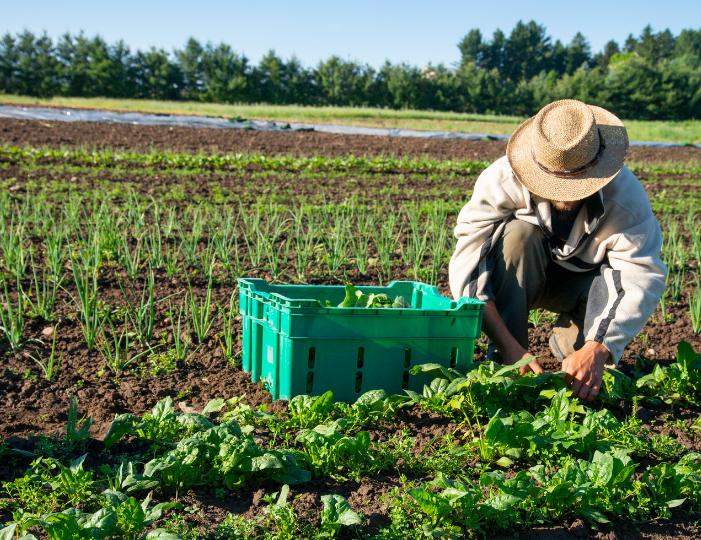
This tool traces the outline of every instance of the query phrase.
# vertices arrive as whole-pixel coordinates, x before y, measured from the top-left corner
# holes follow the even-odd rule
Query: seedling
[[[41,368],[44,378],[48,381],[52,381],[58,374],[62,362],[63,356],[60,351],[57,358],[56,351],[57,333],[58,327],[54,327],[53,332],[51,351],[47,359],[42,359],[30,354],[29,357]]]

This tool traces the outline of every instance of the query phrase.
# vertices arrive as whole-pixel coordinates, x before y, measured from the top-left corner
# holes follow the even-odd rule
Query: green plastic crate
[[[261,279],[239,279],[240,311],[243,320],[242,365],[254,382],[264,379],[274,399],[287,399],[300,394],[317,395],[331,389],[336,400],[350,402],[369,389],[383,389],[389,393],[401,393],[404,388],[419,390],[430,380],[425,376],[409,376],[409,369],[414,365],[431,362],[464,370],[473,362],[474,344],[481,328],[483,302],[470,298],[462,298],[457,302],[440,295],[435,287],[420,282],[396,281],[385,287],[358,287],[365,293],[385,293],[391,298],[401,295],[411,307],[384,309],[323,307],[328,299],[335,307],[345,296],[344,286],[308,285],[272,285]]]

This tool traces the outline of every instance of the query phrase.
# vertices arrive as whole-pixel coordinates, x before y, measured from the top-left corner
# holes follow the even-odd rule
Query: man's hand
[[[540,374],[544,372],[537,359],[522,347],[517,350],[509,352],[512,354],[502,353],[504,364],[511,365],[527,357],[531,358],[533,360],[519,369],[520,374],[524,375],[529,372],[533,372],[536,374]]]
[[[605,363],[610,359],[610,353],[606,347],[600,343],[592,341],[587,341],[584,346],[567,357],[562,364],[562,370],[566,375],[566,382],[571,385],[573,395],[588,401],[593,400],[599,393],[602,381]]]
[[[544,370],[538,361],[536,357],[527,353],[523,356],[528,356],[532,358],[532,361],[526,365],[522,366],[519,371],[521,375],[525,375],[526,373],[531,372],[535,373],[536,375],[541,374],[545,371]]]
[[[532,357],[533,361],[519,369],[522,375],[531,371],[537,374],[543,373],[543,369],[533,355],[530,355],[526,349],[514,338],[504,323],[496,308],[495,303],[491,300],[486,303],[484,314],[484,322],[483,327],[488,337],[495,343],[501,354],[504,364],[511,365],[528,356]]]

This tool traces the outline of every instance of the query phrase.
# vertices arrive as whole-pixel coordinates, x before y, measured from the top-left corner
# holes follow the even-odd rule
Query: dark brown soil
[[[247,130],[153,126],[142,126],[77,122],[53,122],[11,119],[0,119],[0,141],[6,144],[40,146],[81,146],[123,149],[184,151],[189,152],[247,152],[269,154],[312,155],[365,155],[428,156],[440,159],[473,159],[492,160],[504,154],[506,146],[504,141],[473,141],[442,139],[428,139],[329,134],[314,132],[264,132]],[[661,148],[631,147],[627,158],[633,161],[701,161],[701,148],[689,147]]]

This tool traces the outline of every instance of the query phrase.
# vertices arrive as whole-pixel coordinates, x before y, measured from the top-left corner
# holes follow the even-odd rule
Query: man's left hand
[[[584,346],[567,357],[562,364],[562,370],[566,375],[566,382],[570,384],[574,396],[589,401],[594,400],[599,393],[603,376],[605,363],[609,361],[611,355],[607,348],[599,342],[587,341]]]

